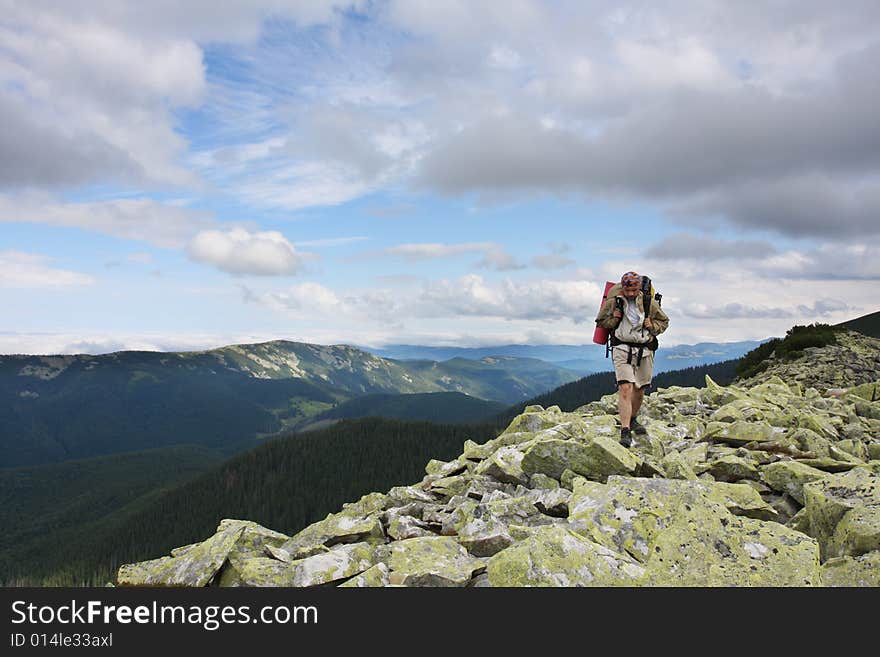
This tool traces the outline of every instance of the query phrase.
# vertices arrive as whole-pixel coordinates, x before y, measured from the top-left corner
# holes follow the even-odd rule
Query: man
[[[631,270],[623,275],[620,282],[610,289],[596,319],[596,324],[609,330],[612,349],[612,357],[619,393],[618,403],[621,426],[621,444],[627,447],[632,446],[632,434],[643,435],[647,433],[644,427],[635,420],[643,400],[645,392],[652,380],[654,352],[657,347],[656,336],[668,329],[669,319],[655,300],[651,300],[649,313],[645,316],[644,295],[641,289],[642,277]]]

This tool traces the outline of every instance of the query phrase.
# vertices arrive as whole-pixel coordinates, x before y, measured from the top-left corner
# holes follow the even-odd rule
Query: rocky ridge
[[[245,520],[223,519],[214,535],[203,542],[173,550],[169,556],[119,567],[118,586],[825,586],[880,586],[880,341],[847,332],[837,345],[806,351],[800,358],[775,363],[761,376],[722,387],[707,377],[705,388],[662,388],[646,397],[638,418],[649,432],[628,449],[619,444],[616,393],[566,413],[555,407],[528,406],[498,437],[481,445],[467,440],[460,455],[450,462],[430,461],[420,482],[365,496],[290,537]]]
[[[854,331],[847,330],[836,333],[837,344],[828,345],[824,347],[806,347],[795,359],[779,358],[774,352],[766,361],[769,367],[759,375],[740,381],[742,385],[749,386],[774,375],[790,382],[795,382],[804,387],[813,387],[823,393],[830,389],[841,389],[875,381],[880,373],[880,340]]]

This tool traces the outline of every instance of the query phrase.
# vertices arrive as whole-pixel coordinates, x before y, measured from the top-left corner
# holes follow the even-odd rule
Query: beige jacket
[[[652,302],[649,316],[652,323],[652,329],[644,329],[644,316],[643,293],[639,292],[635,300],[639,315],[639,325],[633,325],[625,312],[621,320],[614,319],[615,298],[619,296],[627,303],[626,299],[622,294],[622,290],[619,282],[611,288],[595,320],[597,325],[613,332],[615,337],[623,342],[642,344],[650,342],[653,338],[667,330],[669,323],[668,317],[656,301]]]

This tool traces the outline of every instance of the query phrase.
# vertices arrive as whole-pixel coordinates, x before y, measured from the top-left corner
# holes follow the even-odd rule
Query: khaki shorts
[[[652,380],[654,357],[654,351],[644,348],[641,363],[637,368],[636,364],[638,359],[638,348],[633,348],[632,353],[631,363],[627,363],[629,347],[622,345],[613,348],[612,357],[617,383],[630,382],[641,388],[648,386]]]

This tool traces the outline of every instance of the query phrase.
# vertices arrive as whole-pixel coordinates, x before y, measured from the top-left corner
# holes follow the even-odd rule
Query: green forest
[[[386,491],[395,485],[408,485],[422,479],[426,464],[432,459],[451,459],[460,454],[467,438],[481,443],[496,436],[497,428],[490,424],[471,425],[410,422],[370,418],[342,421],[329,428],[273,440],[233,458],[178,487],[142,498],[133,508],[124,507],[102,518],[100,522],[85,521],[59,535],[43,524],[31,529],[47,532],[45,541],[31,534],[15,545],[5,546],[0,564],[0,583],[6,586],[99,586],[114,580],[119,564],[161,557],[174,547],[203,540],[211,536],[223,518],[247,519],[290,535],[371,491]]]

